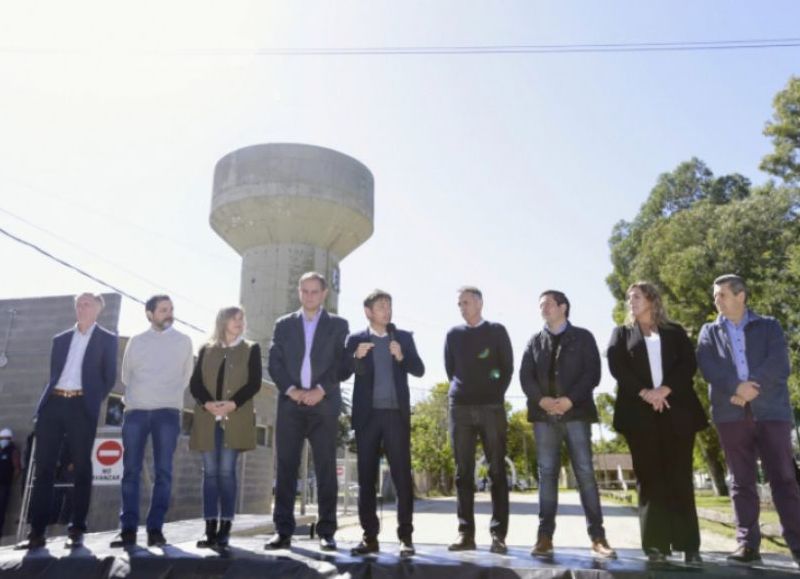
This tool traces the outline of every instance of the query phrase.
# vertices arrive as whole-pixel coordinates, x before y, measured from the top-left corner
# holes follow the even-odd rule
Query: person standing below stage
[[[20,453],[13,441],[13,433],[9,428],[0,429],[0,538],[2,538],[6,512],[9,501],[13,483],[19,475],[21,470]]]
[[[190,450],[201,451],[203,468],[203,516],[205,520],[206,538],[196,544],[202,548],[227,548],[235,510],[237,488],[236,465],[240,453],[256,448],[256,432],[253,397],[260,391],[262,379],[261,349],[257,343],[244,340],[245,320],[243,308],[234,306],[221,309],[217,314],[213,338],[200,349],[190,383],[190,391],[196,402],[189,444]]]
[[[608,349],[608,365],[618,385],[613,424],[614,428],[625,436],[630,449],[638,487],[639,507],[642,547],[651,562],[662,562],[673,549],[684,553],[685,563],[701,564],[699,527],[695,504],[693,480],[693,446],[696,432],[707,427],[707,419],[693,388],[696,361],[692,344],[683,327],[669,321],[657,289],[648,282],[637,282],[627,289],[629,313],[625,324],[614,329]]]
[[[336,447],[341,399],[339,373],[348,326],[347,321],[327,312],[323,307],[328,292],[326,279],[318,272],[309,272],[302,275],[299,281],[300,310],[281,317],[275,324],[269,355],[269,373],[279,391],[276,431],[277,457],[277,476],[273,517],[276,533],[264,546],[267,550],[289,548],[295,528],[294,506],[297,486],[297,476],[304,440],[308,439],[312,450],[318,489],[318,520],[316,527],[322,550],[336,550],[335,534],[337,527],[336,513],[337,503]]]
[[[760,560],[759,497],[756,486],[757,462],[758,458],[770,484],[772,500],[779,515],[784,537],[796,563],[800,564],[800,492],[795,476],[791,438],[793,416],[787,382],[790,372],[787,342],[779,322],[772,317],[760,316],[747,307],[748,292],[744,279],[730,273],[714,280],[713,297],[719,317],[702,327],[698,342],[697,356],[700,369],[710,388],[712,418],[718,432],[732,479],[731,496],[737,524],[737,540],[740,546],[727,559],[732,562],[749,563]]]
[[[451,551],[472,550],[476,549],[474,511],[476,438],[480,438],[488,464],[492,505],[490,529],[492,540],[490,551],[494,553],[507,553],[505,539],[508,528],[509,506],[509,491],[505,467],[507,424],[504,396],[513,375],[513,351],[507,331],[501,324],[487,321],[482,318],[483,299],[481,291],[477,287],[465,286],[458,291],[458,305],[466,324],[454,327],[447,334],[445,346],[445,366],[450,384],[450,430],[456,468],[457,508],[459,539],[448,547]]]
[[[411,556],[415,553],[412,541],[413,492],[410,449],[410,396],[408,382],[408,373],[421,378],[425,370],[410,332],[396,329],[392,322],[392,297],[384,291],[374,290],[364,301],[364,310],[369,323],[366,330],[350,335],[347,339],[340,378],[345,381],[355,371],[355,378],[352,402],[352,420],[358,452],[357,456],[359,489],[359,517],[364,533],[362,542],[352,550],[352,555],[365,555],[379,551],[378,535],[380,530],[376,509],[376,487],[381,451],[386,455],[397,496],[398,535],[401,556]]]
[[[537,542],[530,554],[537,556],[552,556],[556,514],[558,503],[558,480],[561,464],[561,447],[565,440],[577,481],[590,539],[592,555],[605,558],[617,558],[606,539],[603,518],[592,458],[591,423],[599,420],[592,392],[599,384],[601,373],[600,355],[594,337],[588,330],[574,326],[569,322],[570,304],[565,294],[555,290],[547,290],[539,296],[539,308],[545,324],[544,329],[533,335],[524,352],[520,372],[521,386],[528,399],[528,420],[533,423],[536,445],[539,476],[539,525]]]
[[[140,479],[148,437],[152,440],[154,482],[150,507],[146,522],[147,546],[163,546],[167,542],[161,529],[170,503],[173,459],[180,431],[180,413],[183,406],[183,393],[192,374],[193,356],[191,338],[173,328],[173,304],[168,295],[155,295],[145,303],[145,313],[151,327],[146,331],[132,337],[128,342],[123,359],[121,379],[125,387],[122,435],[124,449],[121,494],[120,532],[111,543],[111,547],[128,547],[136,544],[139,514]]]
[[[100,294],[84,293],[75,298],[77,323],[73,328],[55,336],[52,344],[50,378],[36,410],[35,441],[35,480],[30,504],[31,530],[26,541],[17,545],[17,550],[44,547],[46,527],[52,516],[54,477],[63,439],[67,444],[74,467],[74,497],[72,517],[68,529],[67,548],[82,546],[90,500],[93,474],[91,456],[101,404],[116,382],[118,340],[116,336],[95,322],[105,304]]]

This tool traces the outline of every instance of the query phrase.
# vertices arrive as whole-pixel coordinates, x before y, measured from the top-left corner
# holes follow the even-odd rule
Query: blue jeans
[[[236,465],[239,454],[238,450],[224,447],[224,433],[222,427],[217,423],[215,427],[215,447],[213,451],[202,452],[203,470],[203,504],[204,520],[212,519],[233,520],[235,511],[236,491]]]
[[[490,523],[490,533],[504,540],[508,529],[509,507],[509,491],[505,466],[507,435],[507,423],[504,405],[450,405],[450,432],[456,467],[457,513],[459,523],[458,532],[474,538],[475,533],[474,510],[476,441],[480,437],[489,468],[489,477],[491,481],[490,492],[492,503],[492,515]]]
[[[598,490],[593,469],[591,441],[591,426],[589,422],[579,421],[565,422],[535,422],[533,426],[536,444],[539,480],[539,517],[540,521],[538,533],[552,538],[555,528],[555,521],[558,504],[558,478],[561,465],[561,443],[566,440],[570,459],[578,484],[580,497],[587,523],[588,534],[592,540],[605,538],[603,519]]]
[[[162,408],[153,410],[130,410],[125,412],[122,426],[123,452],[123,474],[121,486],[122,502],[120,517],[120,525],[122,530],[136,530],[139,523],[140,480],[148,436],[152,438],[152,442],[155,478],[146,525],[147,530],[161,530],[170,503],[173,459],[180,430],[180,411],[173,408]]]

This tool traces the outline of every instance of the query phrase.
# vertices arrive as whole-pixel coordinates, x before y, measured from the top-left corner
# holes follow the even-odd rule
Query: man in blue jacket
[[[358,452],[359,504],[359,517],[364,533],[362,542],[352,550],[352,555],[367,555],[378,551],[379,522],[376,513],[376,486],[381,450],[385,452],[397,495],[398,533],[401,557],[415,554],[412,541],[413,489],[410,454],[410,403],[408,373],[420,378],[424,373],[424,364],[417,353],[412,334],[395,328],[392,319],[392,296],[381,290],[374,290],[364,301],[364,312],[370,323],[365,330],[351,335],[347,339],[342,366],[342,380],[346,379],[355,371],[355,379],[352,403],[352,423],[355,433]]]
[[[713,288],[714,302],[719,315],[715,321],[704,325],[699,335],[697,357],[699,367],[710,388],[712,418],[718,432],[732,479],[731,494],[737,525],[738,549],[727,558],[732,562],[749,563],[760,560],[759,498],[756,485],[757,461],[759,457],[771,487],[773,501],[780,517],[784,537],[796,562],[800,563],[800,490],[795,477],[791,439],[793,418],[787,382],[790,371],[787,343],[779,322],[773,318],[758,315],[747,307],[747,290],[744,280],[737,275],[729,274],[716,278]]]
[[[546,327],[532,336],[524,352],[520,372],[521,386],[528,399],[528,420],[533,423],[536,442],[539,477],[540,521],[537,540],[531,554],[540,557],[552,556],[558,496],[558,476],[561,464],[561,448],[565,440],[580,491],[581,502],[586,516],[592,556],[615,559],[616,553],[610,547],[606,539],[598,490],[594,473],[591,445],[591,423],[599,420],[593,397],[593,389],[599,384],[601,373],[600,355],[594,337],[588,330],[574,326],[569,322],[570,304],[565,294],[556,290],[547,290],[540,295],[539,308]]]
[[[116,380],[118,341],[116,335],[95,323],[105,304],[100,294],[84,293],[75,298],[77,323],[74,327],[55,336],[52,342],[50,379],[36,409],[35,442],[35,480],[31,500],[31,529],[27,540],[17,545],[16,549],[33,549],[45,546],[45,531],[51,515],[54,478],[62,442],[65,441],[74,465],[74,487],[72,519],[69,524],[66,546],[72,548],[82,546],[89,506],[93,474],[91,456],[101,404],[113,387]]]

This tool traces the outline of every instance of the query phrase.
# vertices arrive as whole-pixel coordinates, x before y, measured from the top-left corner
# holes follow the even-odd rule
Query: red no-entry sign
[[[97,461],[104,466],[113,466],[121,459],[123,451],[122,445],[117,440],[108,440],[103,442],[97,447],[96,454]]]

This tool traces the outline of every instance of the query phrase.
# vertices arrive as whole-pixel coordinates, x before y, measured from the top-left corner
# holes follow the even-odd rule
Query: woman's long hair
[[[229,306],[220,309],[216,317],[214,331],[208,343],[213,346],[226,347],[225,334],[226,328],[228,321],[240,313],[244,316],[244,308],[237,306]]]
[[[626,292],[626,296],[634,289],[639,289],[645,298],[651,304],[651,321],[656,327],[661,327],[667,324],[669,320],[658,290],[654,284],[644,281],[639,281],[630,285]],[[631,311],[629,310],[625,320],[625,325],[631,327],[636,324],[636,320]]]

